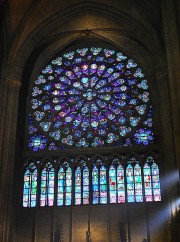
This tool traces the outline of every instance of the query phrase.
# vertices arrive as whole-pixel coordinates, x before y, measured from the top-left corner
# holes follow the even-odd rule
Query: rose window
[[[153,124],[148,81],[146,80],[142,71],[133,60],[122,53],[111,49],[105,49],[96,47],[73,50],[57,56],[43,69],[35,81],[32,90],[30,98],[31,104],[29,112],[28,131],[28,148],[33,151],[44,150],[53,150],[64,149],[74,147],[85,147],[117,146],[146,145],[152,143],[154,139],[152,129]]]

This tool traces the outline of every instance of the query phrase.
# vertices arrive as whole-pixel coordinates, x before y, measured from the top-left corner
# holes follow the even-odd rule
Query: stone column
[[[172,118],[173,128],[172,126],[174,145],[174,152],[176,156],[176,160],[179,170],[180,168],[180,130],[179,126],[180,122],[180,46],[178,26],[178,17],[180,13],[176,14],[178,10],[177,6],[175,5],[175,1],[161,0],[162,15],[163,29],[163,33],[164,41],[166,56],[167,69],[169,90],[171,106],[172,114]]]
[[[180,115],[180,44],[179,37],[180,31],[178,23],[179,19],[179,14],[180,6],[179,1],[171,1],[167,0],[163,1],[163,0],[161,2],[162,15],[163,25],[164,45],[165,43],[166,60],[167,64],[168,80],[170,99],[171,104],[172,126],[173,137],[174,147],[173,154],[174,152],[176,162],[178,175],[180,175]],[[171,237],[172,241],[179,241],[180,235],[180,229],[179,231],[180,223],[180,216],[179,214],[180,204],[177,204],[175,201],[180,198],[180,179],[176,183],[178,191],[178,195],[175,200],[172,204],[172,215],[170,224],[171,232]],[[170,164],[173,161],[169,160]]]
[[[18,111],[18,107],[19,91],[21,86],[21,82],[17,80],[6,80],[3,90],[2,110],[1,115],[1,135],[0,139],[1,147],[0,153],[1,157],[0,164],[1,162],[1,174],[0,179],[1,183],[0,188],[0,239],[1,242],[14,242],[13,230],[14,231],[13,227],[14,215],[15,215],[14,210],[15,207],[13,203],[13,185],[14,165],[15,161],[14,160],[15,153],[16,131]]]

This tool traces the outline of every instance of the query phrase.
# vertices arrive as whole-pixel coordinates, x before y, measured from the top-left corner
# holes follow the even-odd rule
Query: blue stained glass
[[[65,185],[65,173],[64,168],[60,167],[58,174],[58,184],[57,199],[57,204],[58,206],[62,206],[64,205],[64,201]]]
[[[83,203],[84,205],[89,204],[89,170],[87,166],[86,165],[83,169]]]
[[[99,175],[97,166],[94,166],[92,170],[92,195],[93,199],[92,203],[94,204],[98,204],[99,202]]]
[[[84,48],[82,49],[77,49],[77,53],[78,53],[82,56],[83,56],[87,53],[88,49],[89,48]]]
[[[116,57],[117,61],[121,61],[126,59],[128,58],[121,53],[122,52],[120,52],[116,54],[117,58]]]
[[[105,166],[101,166],[100,169],[100,204],[106,204],[107,202],[107,183],[106,174],[106,170]]]
[[[79,166],[75,171],[75,205],[80,205],[81,203],[81,169]]]
[[[128,134],[135,138],[131,140],[131,145],[136,144],[147,145],[153,142],[154,139],[152,129],[152,112],[148,111],[150,105],[149,102],[150,96],[148,83],[141,70],[134,61],[123,54],[112,49],[97,47],[85,48],[70,51],[54,58],[41,72],[34,82],[31,93],[30,102],[30,113],[32,113],[28,126],[29,131],[28,136],[28,148],[33,151],[45,150],[47,149],[51,150],[60,149],[60,147],[69,148],[73,146],[82,148],[93,147],[99,147],[105,145],[115,146],[119,144],[127,146]],[[145,129],[148,125],[149,129]],[[137,131],[137,126],[140,127]]]
[[[152,127],[153,124],[152,119],[153,118],[148,118],[145,122],[144,120],[144,124],[150,127]]]
[[[152,192],[152,181],[151,174],[151,170],[150,166],[146,163],[144,166],[143,170],[144,176],[144,182],[145,196],[146,202],[150,202],[153,201]]]
[[[153,200],[156,201],[161,201],[161,194],[160,185],[159,170],[158,166],[154,161],[152,157],[148,157],[148,159],[150,158],[153,162],[152,167],[151,165],[152,180],[153,196]]]
[[[140,120],[140,118],[138,117],[130,117],[130,122],[132,126],[137,126],[137,125]]]
[[[137,163],[134,168],[134,173],[135,189],[135,196],[136,202],[142,202],[143,200],[142,185],[142,181],[141,168]]]
[[[70,167],[68,167],[65,174],[66,174],[65,187],[65,205],[71,205],[72,197],[72,171]]]
[[[36,136],[32,136],[30,139],[30,141],[28,145],[31,149],[32,148],[33,151],[42,150],[45,148],[46,144],[46,138],[44,136],[40,135],[34,135]]]
[[[41,185],[40,202],[40,206],[53,206],[54,202],[54,169],[50,163],[47,163],[47,164],[44,168],[41,173]]]
[[[36,166],[32,163],[26,168],[24,175],[24,181],[23,198],[23,207],[35,207],[36,205],[37,187],[37,170]]]
[[[126,66],[128,68],[136,67],[138,65],[135,63],[134,62],[131,58],[130,60],[129,58],[128,63]]]
[[[115,170],[114,166],[111,165],[109,169],[109,191],[110,199],[110,203],[116,203],[117,197],[116,181],[116,168]]]
[[[94,55],[98,55],[99,53],[100,51],[101,53],[102,48],[97,47],[96,49],[96,47],[92,47],[91,50],[93,54]]]
[[[129,202],[133,202],[135,201],[134,186],[134,177],[132,164],[131,166],[129,163],[126,169],[126,173],[127,189],[127,201]]]
[[[63,54],[65,55],[63,56],[68,59],[73,59],[73,57],[75,53],[76,52],[72,51],[68,53]]]
[[[141,69],[139,68],[137,68],[134,74],[135,77],[140,77],[140,78],[144,77],[144,74],[143,74]]]
[[[154,139],[151,130],[141,129],[140,129],[137,131],[136,132],[134,136],[137,144],[139,144],[143,143],[144,145],[148,145],[150,142],[151,141]]]
[[[125,201],[125,192],[124,177],[124,167],[123,169],[122,165],[118,165],[117,170],[117,186],[118,190],[117,188],[118,194],[117,193],[118,197],[118,203],[124,203]]]

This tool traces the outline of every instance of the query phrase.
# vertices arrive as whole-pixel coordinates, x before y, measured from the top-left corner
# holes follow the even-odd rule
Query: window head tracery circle
[[[154,138],[152,128],[153,124],[148,81],[146,80],[142,71],[134,61],[121,52],[110,49],[98,47],[92,47],[90,48],[82,48],[67,52],[54,58],[41,72],[35,81],[32,90],[30,99],[31,105],[29,110],[28,131],[28,149],[33,151],[46,150],[59,150],[73,147],[84,148],[91,147],[114,146],[148,145],[153,142]]]

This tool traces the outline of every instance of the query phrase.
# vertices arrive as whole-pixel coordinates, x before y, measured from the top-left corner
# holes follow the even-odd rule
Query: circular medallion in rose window
[[[35,81],[33,86],[30,99],[31,105],[29,112],[28,135],[28,145],[29,149],[34,151],[50,149],[49,150],[65,149],[69,147],[89,147],[112,146],[126,146],[136,144],[148,145],[153,142],[152,124],[152,116],[151,105],[149,99],[148,83],[141,70],[134,61],[126,56],[122,53],[111,49],[104,49],[97,47],[79,49],[65,53],[55,58],[43,69],[38,77]]]

